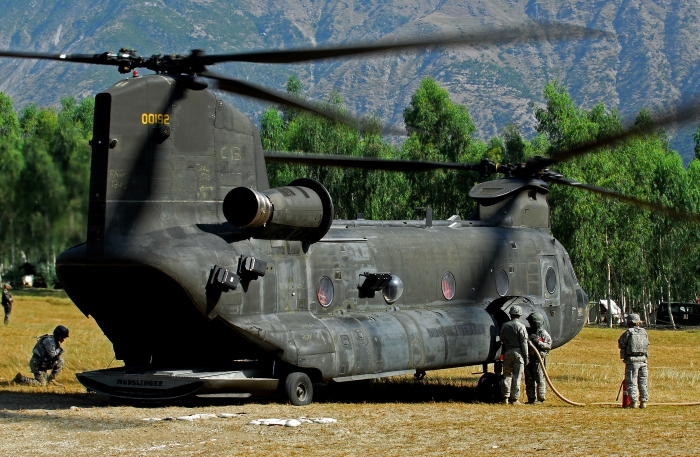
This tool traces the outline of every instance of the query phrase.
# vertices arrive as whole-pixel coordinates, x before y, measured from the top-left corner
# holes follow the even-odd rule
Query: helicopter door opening
[[[560,303],[560,281],[557,261],[555,256],[540,256],[540,274],[542,290],[542,296],[544,300],[544,310],[549,320],[553,339],[558,338],[561,330],[562,313]]]

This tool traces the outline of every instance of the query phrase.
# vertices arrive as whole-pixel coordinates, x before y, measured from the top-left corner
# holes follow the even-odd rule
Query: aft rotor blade
[[[297,154],[272,151],[264,151],[266,163],[287,163],[314,166],[326,166],[372,170],[404,172],[420,172],[438,169],[450,169],[466,171],[479,171],[482,164],[450,163],[419,161],[410,161],[385,159],[370,157],[354,157],[334,155],[311,154]]]
[[[374,54],[389,51],[394,51],[424,49],[431,46],[460,46],[494,44],[522,41],[533,39],[539,40],[545,37],[557,40],[571,39],[598,38],[615,34],[572,24],[550,23],[535,23],[513,27],[507,27],[465,34],[461,33],[449,34],[439,37],[429,37],[415,38],[362,45],[328,46],[305,49],[251,52],[243,53],[212,55],[205,55],[200,57],[202,64],[207,65],[225,62],[243,62],[277,64],[289,64],[358,55]]]
[[[272,90],[260,85],[232,78],[208,71],[205,71],[199,75],[216,80],[216,88],[224,91],[291,107],[314,113],[340,122],[355,128],[361,127],[364,121],[360,118],[344,112],[330,108],[320,104],[309,102],[301,98],[279,91]],[[406,130],[387,127],[383,129],[383,133],[394,135],[406,135]]]
[[[0,51],[0,57],[19,58],[29,59],[50,60],[71,62],[92,64],[111,65],[118,65],[113,61],[105,60],[102,56],[105,54],[54,54],[46,53],[24,52],[4,51]]]
[[[675,208],[668,207],[663,205],[643,200],[620,193],[620,192],[592,185],[586,184],[566,178],[558,176],[547,176],[546,181],[576,188],[584,189],[603,196],[611,198],[637,206],[661,213],[672,218],[680,220],[686,220],[696,222],[700,222],[700,214],[694,214]]]
[[[564,151],[553,154],[550,158],[546,158],[541,161],[542,165],[546,167],[560,162],[564,162],[590,153],[603,148],[613,148],[620,145],[628,140],[648,134],[673,124],[684,122],[693,122],[697,123],[700,119],[700,97],[695,99],[682,105],[676,113],[657,118],[652,122],[647,125],[641,126],[635,126],[618,134],[587,143],[583,145]]]

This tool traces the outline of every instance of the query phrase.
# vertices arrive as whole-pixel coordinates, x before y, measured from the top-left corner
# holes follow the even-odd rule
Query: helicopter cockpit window
[[[546,287],[549,293],[551,294],[555,293],[557,280],[556,273],[553,268],[549,267],[546,273],[545,280]]]
[[[317,297],[321,306],[326,307],[330,306],[334,297],[334,289],[332,281],[329,277],[325,276],[320,278],[317,288]]]
[[[574,283],[574,284],[578,284],[578,280],[574,269],[569,256],[565,254],[564,260],[566,265],[569,270],[569,272],[573,279]]]
[[[446,271],[442,277],[442,292],[445,299],[450,300],[454,297],[456,289],[456,282],[454,276],[450,271]]]
[[[396,275],[392,275],[391,279],[387,285],[382,289],[383,297],[387,303],[392,304],[398,300],[401,296],[403,292],[404,288],[402,280]]]

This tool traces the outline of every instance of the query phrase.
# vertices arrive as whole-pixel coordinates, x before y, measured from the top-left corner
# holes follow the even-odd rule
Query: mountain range
[[[592,39],[562,41],[549,36],[544,25],[541,39],[473,46],[438,47],[293,65],[219,64],[212,70],[282,90],[291,74],[298,75],[309,98],[323,100],[335,88],[353,113],[378,115],[385,123],[401,125],[403,112],[423,77],[432,77],[449,92],[452,100],[466,105],[478,129],[477,136],[485,140],[499,133],[507,123],[518,123],[528,138],[535,134],[534,107],[543,103],[542,90],[546,82],[556,79],[566,87],[577,105],[587,109],[599,103],[618,110],[628,123],[645,107],[655,115],[671,113],[695,94],[700,77],[700,3],[686,0],[411,0],[255,0],[249,1],[227,0],[105,0],[0,0],[0,50],[58,53],[100,53],[125,48],[138,50],[140,55],[188,53],[191,49],[203,49],[207,54],[336,45],[475,32],[536,23],[570,24],[608,32],[605,36]],[[64,96],[92,96],[124,77],[113,68],[47,61],[5,59],[0,62],[0,90],[12,98],[18,110],[28,104],[57,105]],[[698,125],[686,124],[668,128],[673,146],[687,162],[693,157],[693,133]],[[255,120],[267,106],[258,102],[230,97],[232,103]]]

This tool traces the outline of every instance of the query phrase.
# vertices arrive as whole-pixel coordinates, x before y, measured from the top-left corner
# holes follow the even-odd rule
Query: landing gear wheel
[[[285,392],[290,403],[296,406],[310,405],[313,397],[313,386],[309,377],[305,373],[299,372],[293,372],[288,375],[285,381]]]
[[[418,371],[414,373],[414,379],[417,381],[422,381],[425,377],[426,373],[423,371]]]
[[[477,383],[477,398],[480,402],[487,403],[497,403],[501,401],[501,392],[500,388],[502,380],[502,376],[492,373],[484,373]]]

